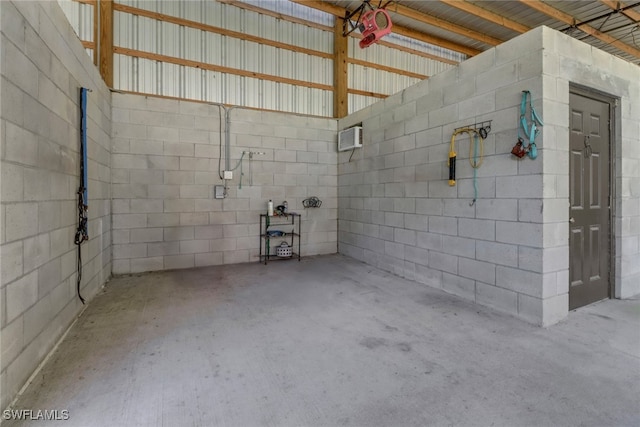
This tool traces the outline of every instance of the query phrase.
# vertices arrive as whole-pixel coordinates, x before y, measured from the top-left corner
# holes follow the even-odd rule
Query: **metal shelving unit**
[[[266,214],[260,214],[260,239],[259,262],[266,264],[271,260],[285,260],[296,259],[300,262],[301,256],[301,218],[300,214],[294,213],[289,213],[285,215],[278,215],[270,216]],[[292,255],[285,257],[278,256],[275,252],[277,245],[272,245],[272,239],[281,242],[285,241],[293,249],[297,247],[297,251],[293,250]],[[270,227],[278,227],[284,234],[280,236],[269,235]]]

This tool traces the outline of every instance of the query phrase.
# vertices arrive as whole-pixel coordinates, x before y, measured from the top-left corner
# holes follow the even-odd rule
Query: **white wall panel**
[[[118,46],[231,68],[333,86],[333,60],[264,45],[116,11],[114,43]],[[278,110],[331,116],[333,107],[332,92],[237,76],[135,58],[126,58],[118,55],[114,78],[116,89],[127,90]],[[177,1],[173,0],[122,0],[118,3],[182,18],[326,53],[333,52],[333,33],[278,19],[212,0]],[[349,54],[355,58],[430,76],[445,70],[452,66],[441,62],[378,45],[365,49],[359,49],[358,39],[349,38]],[[414,84],[417,79],[369,68],[351,65],[349,87],[384,94],[392,94]],[[334,18],[322,12],[287,1],[277,0],[247,0],[248,3],[284,14],[332,26]],[[92,7],[67,0],[60,0],[76,22],[74,27],[92,36],[92,28],[83,22],[92,23]],[[426,51],[459,61],[465,56],[392,34],[384,39],[417,50]],[[376,100],[366,97],[355,97],[349,108],[350,113]]]

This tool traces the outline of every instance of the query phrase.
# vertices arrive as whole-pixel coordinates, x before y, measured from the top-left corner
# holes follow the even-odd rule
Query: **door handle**
[[[575,220],[572,216],[569,220],[570,223],[575,223]]]

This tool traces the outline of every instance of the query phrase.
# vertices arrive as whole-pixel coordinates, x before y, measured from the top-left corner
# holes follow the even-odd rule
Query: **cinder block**
[[[223,237],[222,229],[222,225],[207,225],[205,226],[197,226],[194,228],[195,236],[201,239],[217,239]]]
[[[543,295],[543,275],[541,274],[504,266],[498,266],[496,270],[496,285],[502,288],[509,289],[516,292],[538,298],[543,298],[551,295]],[[553,293],[555,295],[555,288]]]
[[[53,307],[49,296],[48,295],[43,298],[39,299],[37,303],[30,307],[23,315],[24,323],[24,342],[30,342],[43,331],[53,318]]]
[[[131,200],[114,200],[114,212],[116,202],[127,202],[130,206],[130,213],[159,213],[163,212],[163,199],[133,199]]]
[[[169,242],[152,242],[147,245],[147,253],[149,257],[155,257],[169,255],[175,255],[180,254],[180,241],[171,241]]]
[[[151,169],[174,170],[180,170],[180,157],[176,156],[165,156],[147,155],[145,164]]]
[[[199,225],[207,225],[209,222],[209,212],[195,212],[193,213],[180,213],[180,226]]]
[[[2,73],[4,77],[33,97],[37,99],[38,95],[38,69],[28,57],[11,43],[3,43],[3,57],[12,60],[3,61],[3,69]]]
[[[157,185],[147,185],[147,192],[149,199],[156,199],[160,200],[167,199],[178,199],[180,192],[180,185]]]
[[[164,184],[172,184],[185,185],[189,184],[193,185],[195,182],[195,171],[164,171]]]
[[[485,284],[481,282],[476,282],[476,302],[482,305],[488,306],[513,315],[518,315],[518,294],[512,291],[494,286]]]
[[[203,266],[218,265],[223,264],[223,252],[216,252],[214,253],[199,253],[194,255],[195,259],[195,267]]]
[[[164,146],[164,156],[179,156],[194,157],[195,151],[195,144],[191,143],[183,142],[167,142],[168,137],[163,139],[165,139]],[[177,141],[178,137],[176,128],[175,140],[170,138],[170,141]]]
[[[131,154],[112,154],[111,159],[111,166],[114,168],[129,169],[146,169],[148,166],[147,156],[143,155]]]
[[[24,97],[27,96],[20,88],[8,80],[2,75],[0,82],[2,86],[3,93],[2,95],[3,101],[0,105],[0,109],[2,118],[7,120],[7,122],[12,122],[18,125],[14,129],[20,129],[19,126],[23,125],[24,117],[23,111],[24,109]],[[8,138],[3,138],[4,144],[8,143]]]
[[[475,242],[476,248],[476,259],[500,265],[513,266],[518,266],[518,246],[478,240]]]
[[[223,200],[222,206],[224,211],[235,211],[233,212],[242,211],[246,211],[250,210],[250,199],[236,199],[229,197]],[[275,197],[271,198],[277,200]],[[281,199],[284,197],[277,197]]]
[[[489,220],[484,220],[461,218],[458,221],[458,234],[461,236],[475,239],[493,241],[495,240],[495,221]]]
[[[164,150],[162,141],[135,139],[127,140],[128,144],[128,153],[136,154],[162,155]]]
[[[23,172],[23,167],[21,166],[9,163],[3,161],[1,169],[2,174],[1,181],[2,202],[14,202],[23,200],[23,191],[24,187]]]
[[[73,242],[72,240],[74,235],[75,227],[67,227],[65,228],[61,228],[50,232],[50,255],[52,258],[57,257],[65,253],[70,250],[73,246]]]
[[[523,319],[527,321],[536,325],[543,326],[543,299],[534,297],[528,295],[520,294],[518,296],[518,316]]]
[[[530,222],[541,223],[543,219],[543,199],[522,199],[518,201],[518,218],[520,222]]]
[[[543,272],[545,273],[565,270],[569,268],[569,245],[557,247],[547,248],[543,249]]]
[[[168,199],[164,201],[164,212],[170,213],[173,212],[180,212],[178,213],[187,212],[193,212],[195,207],[195,203],[193,199]]]
[[[114,214],[112,218],[113,222],[113,228],[116,229],[139,228],[144,228],[147,223],[147,216],[144,214]]]
[[[209,240],[187,240],[185,241],[180,241],[180,253],[183,254],[204,253],[209,251]]]
[[[490,284],[492,285],[496,283],[496,266],[492,263],[484,262],[461,257],[458,263],[458,274],[462,276],[482,282],[486,284]],[[446,246],[446,240],[443,245]]]
[[[408,214],[404,214],[404,227],[409,230],[428,231],[428,217],[424,215]]]
[[[180,218],[179,213],[150,213],[146,215],[147,219],[147,226],[154,227],[165,227],[178,226],[180,223]]]
[[[428,249],[435,251],[441,251],[442,249],[443,235],[439,234],[423,232],[418,231],[416,234],[416,242],[418,247]]]
[[[37,233],[38,215],[37,203],[18,203],[14,204],[10,204],[5,206],[5,224],[6,228],[4,233],[5,241],[13,241],[34,235]]]
[[[210,189],[212,188],[208,185],[180,185],[180,199],[207,199],[211,193]]]
[[[232,264],[250,262],[249,255],[249,250],[234,250],[232,251],[227,251],[223,252],[223,256],[224,264]]]
[[[60,258],[56,258],[38,268],[38,297],[41,298],[46,295],[61,282],[61,262]]]
[[[457,256],[445,254],[440,252],[430,251],[429,254],[429,267],[438,270],[454,274],[458,274],[458,258]]]
[[[182,157],[180,157],[180,170],[199,171],[210,171],[210,162],[209,158]]]
[[[186,254],[182,255],[173,255],[164,257],[164,269],[167,270],[176,269],[193,268],[195,265],[195,259],[193,254]]]
[[[470,204],[467,200],[451,199],[444,199],[444,216],[451,217],[460,217],[475,218],[475,206],[470,206]]]
[[[442,273],[442,289],[447,292],[466,299],[468,300],[475,301],[475,281],[470,279],[447,273]]]
[[[401,228],[396,228],[394,232],[394,241],[400,243],[412,246],[416,246],[416,231],[403,229]]]
[[[156,271],[163,270],[163,257],[157,256],[159,257],[153,257],[130,259],[130,273],[137,273],[151,271]]]
[[[502,177],[496,177],[496,197],[500,198],[521,199],[532,199],[541,198],[543,194],[542,183],[542,174],[538,175],[526,175]]]
[[[542,247],[542,236],[543,228],[542,224],[530,223],[509,222],[505,221],[496,221],[496,241],[504,243],[508,243],[522,245],[532,247]]]
[[[113,123],[112,132],[112,136],[117,138],[128,139],[147,139],[147,127],[143,125],[136,124],[130,123]]]
[[[131,230],[128,229],[124,230],[113,230],[112,233],[112,243],[115,244],[123,244],[130,243],[130,231]]]
[[[190,226],[185,226],[183,227],[169,227],[164,229],[164,241],[189,240],[194,240],[194,227]]]
[[[38,271],[33,271],[33,272],[6,286],[6,296],[7,300],[6,307],[7,313],[6,322],[9,323],[18,316],[26,311],[31,306],[37,302],[38,298]],[[4,338],[4,329],[3,331],[3,340]]]
[[[9,283],[19,277],[23,275],[23,268],[24,264],[23,255],[23,241],[18,241],[16,242],[2,245],[1,250],[2,272],[0,276],[2,280],[2,285]],[[28,239],[24,243],[31,242],[36,239]],[[29,247],[33,246],[33,244],[29,243]],[[30,259],[25,261],[30,262]]]
[[[50,238],[48,233],[44,233],[32,238],[26,239],[23,241],[24,245],[24,272],[27,273],[41,266],[50,259]],[[11,255],[5,255],[3,250],[2,257],[2,267],[3,269],[2,276],[5,280],[5,275],[12,276],[10,273],[15,267],[14,263],[18,260],[13,260]],[[22,262],[22,253],[20,253],[20,262]]]
[[[129,170],[129,177],[131,184],[159,184],[163,183],[164,177],[164,172],[161,170],[155,170],[151,169],[149,170]]]
[[[449,235],[454,235],[454,236],[458,234],[458,219],[449,217],[433,217],[429,217],[429,233],[435,233]]]
[[[475,240],[452,236],[447,236],[443,238],[443,242],[442,251],[449,254],[456,255],[469,258],[476,258]]]
[[[140,229],[134,229],[130,230],[130,243],[136,243],[159,242],[163,241],[163,228],[144,228]]]
[[[28,130],[19,127],[10,122],[5,122],[5,131],[6,137],[3,141],[5,145],[5,160],[32,166],[36,166],[38,162],[38,136]]]
[[[544,299],[543,302],[543,313],[542,326],[549,326],[559,322],[568,316],[568,293]]]
[[[478,218],[499,220],[512,221],[517,221],[518,217],[518,199],[489,199],[487,200],[481,199],[476,201],[476,217]]]
[[[569,222],[559,222],[555,223],[544,224],[543,231],[543,240],[545,248],[558,247],[566,246],[569,239]]]

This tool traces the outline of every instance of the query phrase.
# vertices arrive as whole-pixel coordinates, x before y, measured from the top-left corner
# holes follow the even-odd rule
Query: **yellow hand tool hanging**
[[[451,137],[449,155],[448,161],[449,173],[449,186],[456,186],[456,159],[455,142],[457,135],[464,133],[468,134],[471,142],[475,136],[479,134],[477,129],[465,127],[455,130]]]

